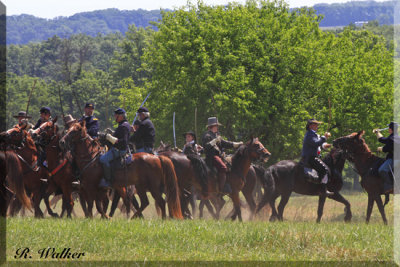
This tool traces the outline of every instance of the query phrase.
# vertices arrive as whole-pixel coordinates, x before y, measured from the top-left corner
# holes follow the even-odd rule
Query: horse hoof
[[[51,216],[54,218],[60,218],[60,217],[57,213],[53,213]]]

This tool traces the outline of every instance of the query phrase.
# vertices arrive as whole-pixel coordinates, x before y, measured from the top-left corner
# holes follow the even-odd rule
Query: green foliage
[[[183,140],[182,133],[190,129],[196,130],[199,136],[205,129],[207,117],[218,116],[223,125],[222,134],[232,140],[246,141],[252,135],[260,137],[261,141],[272,153],[271,163],[283,159],[296,158],[300,154],[306,119],[313,117],[323,121],[322,130],[331,130],[334,138],[360,130],[366,130],[367,141],[374,150],[378,143],[372,133],[372,128],[380,128],[393,119],[393,56],[397,41],[390,45],[385,37],[391,29],[372,23],[361,29],[347,26],[342,32],[330,33],[319,29],[321,18],[311,9],[301,9],[291,12],[285,1],[249,1],[244,5],[233,3],[226,6],[208,6],[201,2],[170,12],[163,12],[161,21],[155,24],[158,30],[138,28],[132,24],[124,37],[120,34],[99,35],[92,37],[82,34],[63,39],[56,36],[40,43],[8,46],[8,104],[7,115],[9,128],[13,123],[12,115],[26,108],[27,98],[35,76],[39,81],[29,109],[36,118],[38,109],[43,105],[49,105],[59,115],[61,110],[58,98],[58,87],[62,90],[64,112],[81,117],[78,105],[82,108],[86,101],[95,101],[96,115],[100,120],[102,129],[113,124],[112,112],[118,105],[128,110],[128,118],[132,120],[142,100],[151,91],[151,96],[146,104],[150,109],[156,129],[156,144],[161,140],[172,143],[172,113],[176,113],[177,144],[181,147]],[[195,111],[197,107],[197,125],[195,125]]]

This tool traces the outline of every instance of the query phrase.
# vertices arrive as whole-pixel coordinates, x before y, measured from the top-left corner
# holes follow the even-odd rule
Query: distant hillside
[[[161,17],[160,10],[155,10],[149,11],[143,10],[121,11],[117,9],[108,9],[89,12],[79,13],[69,17],[61,17],[49,20],[40,18],[30,15],[7,16],[7,44],[23,44],[45,40],[55,35],[63,38],[75,34],[83,33],[92,36],[114,32],[119,32],[123,34],[127,31],[128,25],[134,24],[138,27],[145,27],[150,26],[150,21],[158,21]],[[381,24],[393,24],[394,18],[394,11],[395,1],[378,2],[372,1],[354,1],[341,4],[317,4],[313,6],[318,14],[323,14],[324,18],[319,26],[324,27],[328,27],[343,26],[360,21],[367,21],[376,20]]]
[[[129,24],[134,24],[138,27],[145,27],[150,26],[149,21],[158,21],[161,17],[160,10],[147,11],[142,9],[129,11],[123,11],[116,9],[108,9],[89,12],[78,13],[69,17],[60,17],[48,20],[30,15],[7,16],[7,44],[25,44],[29,42],[36,42],[45,40],[55,35],[63,38],[75,34],[83,33],[94,37],[100,33],[105,34],[115,32],[119,32],[123,34],[127,31]]]

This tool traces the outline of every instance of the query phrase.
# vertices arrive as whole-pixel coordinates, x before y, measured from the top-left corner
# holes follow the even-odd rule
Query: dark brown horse
[[[44,123],[32,133],[33,138],[37,137],[38,142],[45,150],[47,159],[49,176],[48,185],[44,197],[45,201],[48,201],[49,196],[61,189],[62,193],[63,205],[61,216],[63,216],[65,209],[67,212],[67,217],[71,218],[71,214],[74,203],[72,196],[73,189],[72,184],[74,177],[73,169],[71,163],[61,149],[59,145],[59,142],[61,138],[61,134],[56,124],[57,116],[52,120]],[[58,215],[49,210],[48,211],[52,217]]]
[[[263,185],[265,193],[263,198],[257,208],[257,213],[267,203],[271,205],[272,213],[270,219],[272,222],[276,219],[283,220],[283,212],[292,192],[295,192],[301,194],[314,196],[319,195],[318,213],[317,222],[320,222],[323,213],[323,209],[326,198],[326,194],[321,194],[322,189],[322,184],[314,184],[309,182],[305,179],[302,165],[295,161],[289,160],[283,160],[271,166],[266,170],[263,181]],[[331,176],[327,186],[328,190],[334,193],[330,198],[344,204],[346,213],[344,220],[347,222],[350,221],[352,216],[350,203],[339,193],[343,185],[343,181],[341,173],[344,167],[345,159],[344,152],[333,148],[328,155],[323,160],[331,170]],[[281,199],[277,211],[275,207],[275,201],[281,195]]]
[[[379,166],[379,162],[383,164],[384,160],[372,154],[368,146],[362,137],[365,132],[360,130],[358,133],[353,133],[347,136],[335,139],[333,142],[334,147],[340,148],[346,151],[348,160],[354,164],[357,171],[361,178],[360,184],[364,188],[368,195],[368,202],[366,218],[366,222],[369,222],[374,203],[376,202],[384,223],[387,224],[387,219],[385,213],[384,206],[381,197],[384,193],[383,188],[383,181],[373,169]]]
[[[31,137],[24,128],[16,126],[6,132],[6,142],[12,146],[16,147],[15,152],[19,160],[19,164],[22,171],[23,183],[27,191],[32,195],[34,210],[35,217],[43,217],[43,214],[40,208],[40,203],[42,198],[42,194],[45,189],[45,185],[41,182],[40,178],[47,178],[47,173],[43,171],[43,169],[38,167],[38,159],[37,150],[35,145]],[[16,190],[23,190],[20,188],[16,188]],[[27,206],[27,203],[23,203],[24,206]]]
[[[0,151],[0,197],[1,203],[0,216],[5,217],[7,212],[8,205],[13,192],[10,190],[13,190],[17,199],[27,208],[31,211],[31,203],[25,191],[25,188],[23,182],[22,169],[17,156],[14,151]],[[7,178],[8,185],[11,189],[7,188],[6,183]]]
[[[142,212],[149,203],[146,192],[149,191],[162,211],[162,218],[166,218],[165,207],[165,201],[162,197],[162,186],[165,186],[168,206],[170,215],[178,219],[182,218],[177,180],[173,164],[167,157],[154,155],[145,153],[132,154],[132,162],[125,168],[114,170],[112,186],[123,198],[125,206],[129,209],[130,205],[129,200],[126,195],[125,187],[134,184],[141,201],[141,205],[134,215],[134,217],[142,217]],[[89,214],[92,214],[90,203],[96,200],[96,205],[103,217],[107,217],[100,201],[104,196],[100,197],[96,195],[101,191],[98,185],[103,175],[103,170],[98,159],[100,148],[99,143],[92,140],[86,131],[85,121],[73,124],[60,142],[63,147],[71,150],[74,159],[82,173],[82,180],[81,184],[87,193],[88,208]]]

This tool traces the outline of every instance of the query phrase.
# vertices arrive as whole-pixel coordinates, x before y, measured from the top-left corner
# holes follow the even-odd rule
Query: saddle
[[[124,156],[120,157],[119,157],[115,159],[111,162],[111,167],[113,170],[122,169],[123,169],[129,166],[133,161],[132,156],[130,153],[126,153]]]
[[[319,178],[318,172],[314,169],[309,166],[309,165],[304,163],[302,159],[299,163],[300,166],[303,171],[304,176],[305,180],[311,183],[316,184],[320,184],[321,182]]]
[[[385,161],[385,159],[381,158],[379,158],[374,162],[367,172],[367,175],[383,178],[379,175],[379,169],[381,166]],[[393,172],[389,172],[389,175],[392,180],[393,178]],[[393,167],[392,165],[392,170],[394,170]]]

